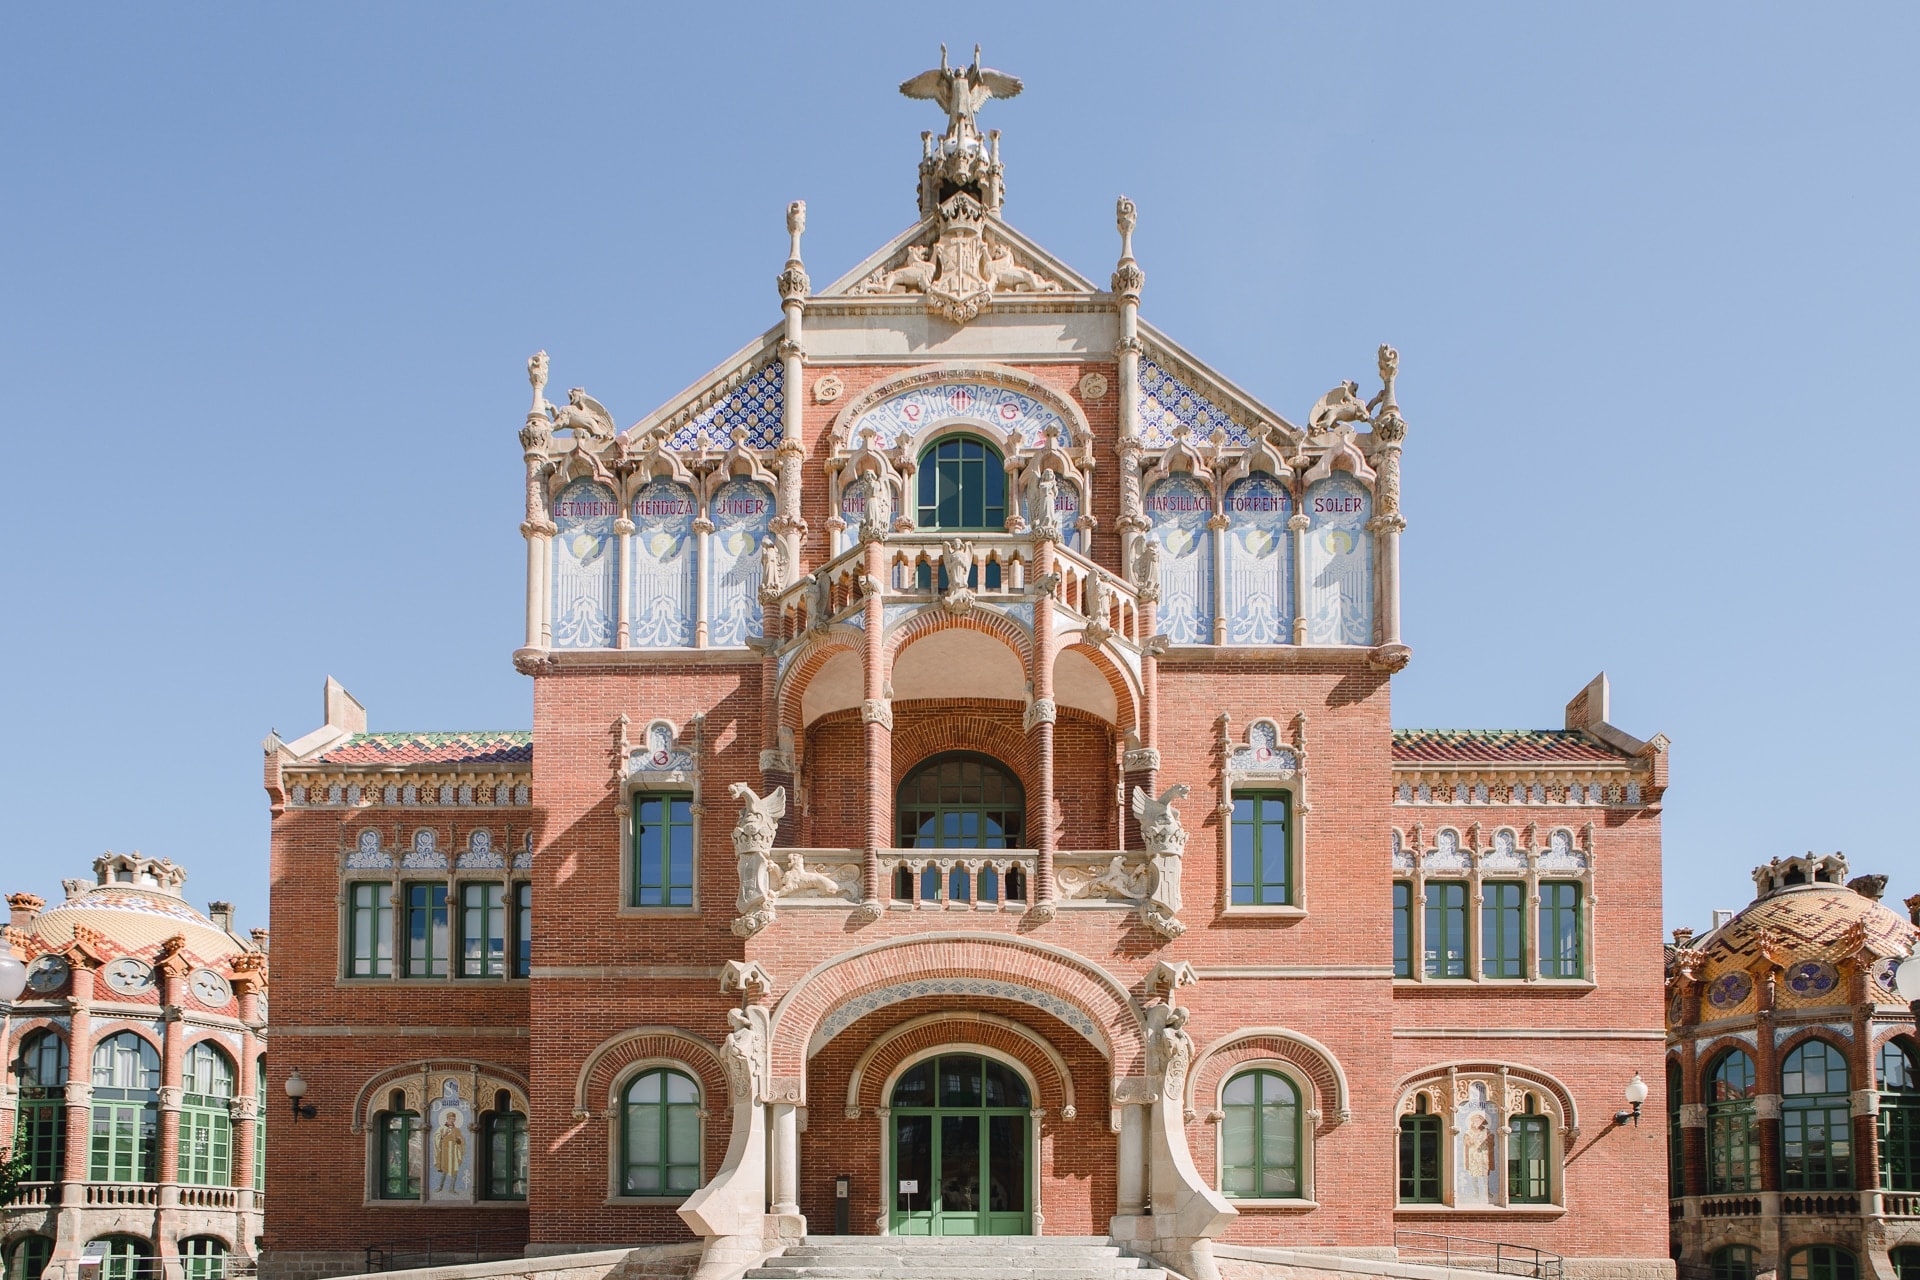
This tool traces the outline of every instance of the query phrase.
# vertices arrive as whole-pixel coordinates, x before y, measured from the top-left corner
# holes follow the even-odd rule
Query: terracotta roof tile
[[[1398,763],[1483,763],[1506,764],[1580,762],[1616,762],[1626,758],[1624,754],[1604,745],[1577,730],[1424,730],[1407,729],[1393,731],[1393,760]]]
[[[450,732],[357,734],[318,757],[317,762],[336,764],[470,764],[523,763],[532,761],[533,744],[531,731],[502,731],[498,732]]]

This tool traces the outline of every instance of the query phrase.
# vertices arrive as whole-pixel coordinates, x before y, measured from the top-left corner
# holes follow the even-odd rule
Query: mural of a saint
[[[457,1192],[462,1189],[462,1176],[465,1166],[467,1143],[460,1126],[460,1116],[456,1111],[449,1109],[442,1113],[442,1124],[435,1132],[433,1142],[434,1190],[444,1192]]]
[[[1483,1203],[1489,1199],[1488,1179],[1492,1164],[1493,1139],[1490,1127],[1485,1115],[1477,1112],[1471,1116],[1464,1138],[1463,1156],[1465,1176],[1461,1199],[1468,1202]]]

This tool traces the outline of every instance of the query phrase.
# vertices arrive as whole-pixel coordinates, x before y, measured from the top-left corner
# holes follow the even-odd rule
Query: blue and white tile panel
[[[746,428],[746,445],[763,450],[776,448],[782,436],[784,395],[782,363],[776,358],[764,365],[719,403],[697,415],[669,438],[668,447],[677,451],[695,451],[704,446],[713,451],[731,447],[733,428]]]
[[[1216,430],[1224,431],[1227,445],[1244,447],[1253,443],[1250,430],[1213,401],[1187,385],[1151,359],[1143,356],[1138,365],[1137,405],[1142,440],[1149,447],[1163,447],[1171,443],[1177,426],[1184,425],[1191,429],[1196,442],[1209,441]]]

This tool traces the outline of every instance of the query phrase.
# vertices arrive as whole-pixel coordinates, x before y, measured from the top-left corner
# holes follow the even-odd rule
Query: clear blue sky
[[[1396,724],[1433,727],[1557,726],[1565,700],[1604,667],[1622,728],[1673,737],[1665,895],[1672,924],[1748,900],[1748,868],[1774,855],[1834,848],[1920,892],[1902,788],[1913,738],[1913,545],[1916,133],[1911,84],[1920,10],[1905,5],[900,6],[14,6],[0,145],[0,372],[9,391],[0,699],[0,888],[49,896],[105,849],[139,849],[187,864],[191,898],[232,897],[248,926],[265,919],[267,818],[259,740],[314,728],[328,672],[366,702],[376,730],[526,727],[531,690],[509,665],[523,605],[518,430],[528,352],[550,350],[556,386],[584,384],[629,424],[775,320],[787,201],[809,200],[808,267],[824,283],[911,222],[918,135],[937,115],[893,89],[949,45],[1026,79],[1025,95],[986,110],[1005,135],[1009,220],[1099,280],[1112,269],[1114,195],[1136,199],[1150,319],[1296,420],[1338,378],[1369,380],[1378,342],[1400,347],[1408,442],[1404,614],[1415,661],[1394,683]]]

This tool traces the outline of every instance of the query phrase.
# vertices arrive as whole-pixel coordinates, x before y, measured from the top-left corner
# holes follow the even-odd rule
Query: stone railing
[[[865,549],[855,545],[827,562],[813,577],[788,586],[779,596],[790,636],[799,635],[849,611],[875,586],[888,604],[941,604],[953,611],[963,611],[976,603],[1007,609],[1030,601],[1039,589],[1035,543],[1025,534],[981,532],[947,533],[894,533],[886,539],[883,575],[876,584],[865,583]],[[1053,564],[1059,581],[1052,585],[1054,601],[1089,621],[1100,638],[1111,635],[1136,645],[1144,644],[1137,595],[1129,580],[1101,568],[1079,552],[1056,545]],[[944,557],[947,542],[964,542],[973,565],[962,593],[948,580]],[[824,578],[824,595],[817,582]]]
[[[11,1197],[4,1203],[7,1208],[25,1208],[50,1207],[58,1203],[60,1184],[55,1182],[23,1182],[16,1185]]]
[[[1809,1216],[1852,1215],[1859,1212],[1858,1196],[1851,1193],[1833,1194],[1799,1194],[1782,1196],[1780,1212],[1784,1215]]]
[[[1699,1201],[1699,1211],[1702,1217],[1732,1217],[1759,1216],[1762,1212],[1762,1201],[1756,1196],[1732,1196],[1730,1197],[1704,1198]]]
[[[1025,911],[1029,905],[1037,852],[1029,850],[889,849],[879,852],[881,894],[893,907],[932,910]]]
[[[235,1188],[214,1186],[184,1185],[179,1187],[179,1202],[182,1207],[188,1208],[218,1210],[232,1210],[238,1207],[238,1193]]]
[[[158,1187],[150,1183],[87,1183],[85,1193],[85,1203],[89,1206],[153,1207],[158,1205]]]
[[[1884,1192],[1881,1198],[1883,1216],[1896,1217],[1920,1217],[1920,1193],[1902,1193]]]

